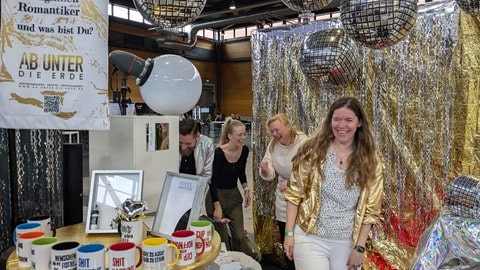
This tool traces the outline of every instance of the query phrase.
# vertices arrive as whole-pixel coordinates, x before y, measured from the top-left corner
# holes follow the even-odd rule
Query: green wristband
[[[294,236],[294,233],[291,231],[285,231],[285,235],[284,233],[285,236],[290,236],[288,237]]]

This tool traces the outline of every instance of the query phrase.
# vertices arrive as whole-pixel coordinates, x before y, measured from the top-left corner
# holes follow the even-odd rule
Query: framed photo
[[[199,176],[173,172],[167,171],[156,214],[154,220],[151,234],[163,237],[171,240],[171,235],[173,231],[189,228],[190,222],[199,218],[201,209],[204,202],[204,198],[207,182],[207,178]]]
[[[92,170],[90,187],[89,200],[86,221],[86,233],[118,233],[118,224],[114,222],[117,212],[116,208],[121,207],[123,202],[127,199],[138,201],[142,199],[143,174],[143,170]]]

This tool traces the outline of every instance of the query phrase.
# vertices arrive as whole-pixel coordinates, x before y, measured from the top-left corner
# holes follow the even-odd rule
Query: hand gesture
[[[292,236],[286,236],[284,242],[283,247],[284,245],[284,251],[288,259],[293,260],[293,256],[294,242],[294,237]]]
[[[245,191],[244,194],[244,208],[245,208],[249,207],[251,202],[250,191]]]
[[[269,171],[269,166],[267,161],[262,161],[260,165],[261,170],[261,174],[263,175],[267,175]]]

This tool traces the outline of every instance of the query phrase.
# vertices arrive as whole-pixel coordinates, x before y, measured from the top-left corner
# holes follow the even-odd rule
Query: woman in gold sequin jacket
[[[287,202],[287,214],[284,246],[287,257],[294,258],[297,270],[308,269],[359,269],[363,266],[365,246],[370,229],[380,223],[381,215],[381,202],[383,194],[383,166],[377,154],[374,140],[370,129],[370,125],[363,108],[357,99],[352,97],[344,97],[337,100],[332,104],[320,130],[304,143],[293,159],[293,168],[285,195]]]

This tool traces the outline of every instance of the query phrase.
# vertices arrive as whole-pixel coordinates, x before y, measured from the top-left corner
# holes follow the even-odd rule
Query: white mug
[[[204,252],[209,252],[212,248],[212,239],[214,230],[213,227],[214,226],[210,221],[204,220],[195,220],[190,223],[190,229],[195,232],[196,238],[196,253],[200,253],[202,249],[202,240],[203,238],[204,246]]]
[[[44,237],[34,240],[32,243],[31,255],[32,257],[32,269],[37,270],[43,270],[50,269],[50,261],[51,247],[59,241],[56,237]]]
[[[13,241],[15,245],[16,245],[18,237],[20,234],[33,231],[37,231],[41,230],[41,224],[37,223],[21,223],[16,226],[13,235]]]
[[[143,239],[143,221],[141,220],[138,220],[134,221],[121,221],[120,224],[121,241],[124,242],[132,242],[136,244],[136,245],[140,245]]]
[[[142,261],[141,253],[141,247],[137,246],[132,242],[118,242],[120,243],[115,243],[109,246],[108,252],[109,262],[109,270],[114,270],[133,269],[137,268],[141,265]],[[140,252],[138,263],[136,260],[136,249]]]
[[[19,267],[31,267],[32,263],[32,242],[37,239],[44,237],[44,232],[40,231],[31,231],[33,232],[29,232],[20,234],[17,240],[18,253]]]
[[[105,253],[106,249],[103,244],[95,243],[91,243],[93,244],[88,244],[81,246],[77,249],[77,270],[105,270]]]
[[[80,244],[75,241],[67,241],[65,242],[60,242],[56,244],[51,247],[51,270],[77,270],[77,263],[76,252]]]
[[[34,216],[27,219],[27,223],[38,223],[41,225],[41,229],[44,233],[45,231],[45,236],[53,236],[53,232],[52,231],[53,229],[51,225],[51,220],[50,216],[42,215],[40,216]]]
[[[176,245],[179,249],[180,257],[177,265],[186,266],[195,263],[195,257],[203,254],[205,245],[203,239],[200,239],[202,243],[202,247],[201,252],[196,252],[196,237],[195,233],[191,230],[178,230],[174,232],[173,231],[171,239],[172,243]]]
[[[149,238],[142,241],[142,270],[164,270],[168,269],[173,266],[178,262],[179,258],[179,251],[177,247],[173,244],[169,244],[167,239],[159,237],[155,237],[153,238]]]

